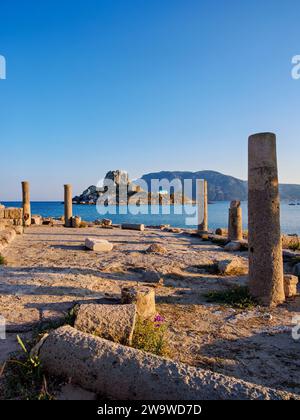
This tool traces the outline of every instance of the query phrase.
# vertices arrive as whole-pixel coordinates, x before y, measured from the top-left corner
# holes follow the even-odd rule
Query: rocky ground
[[[246,309],[234,309],[228,306],[207,302],[206,294],[210,291],[225,290],[235,285],[244,285],[247,277],[210,274],[202,267],[232,257],[221,247],[186,234],[164,232],[158,229],[147,229],[143,232],[129,231],[118,229],[104,229],[95,226],[82,229],[65,229],[60,224],[53,227],[33,226],[29,228],[2,252],[7,261],[7,266],[0,266],[0,314],[7,319],[7,340],[0,340],[0,366],[19,348],[16,339],[18,333],[25,342],[31,340],[42,327],[50,328],[65,319],[70,309],[78,302],[120,298],[121,287],[136,284],[152,284],[156,289],[158,312],[164,316],[169,326],[171,355],[173,359],[255,383],[300,394],[300,342],[292,339],[293,318],[300,312],[300,295],[272,311],[257,306]],[[107,239],[115,245],[113,251],[103,254],[85,250],[83,241],[88,237]],[[149,253],[145,252],[153,242],[166,248],[166,253]],[[243,267],[247,267],[247,253],[236,253]]]

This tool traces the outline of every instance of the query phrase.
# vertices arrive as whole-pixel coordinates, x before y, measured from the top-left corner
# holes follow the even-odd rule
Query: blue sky
[[[99,180],[110,169],[127,169],[132,179],[150,171],[169,170],[197,170],[210,169],[247,179],[247,137],[254,132],[271,131],[277,133],[280,177],[281,182],[299,183],[300,82],[291,78],[292,57],[300,53],[300,2],[295,0],[77,0],[11,0],[1,1],[0,52],[7,60],[7,80],[0,80],[0,134],[1,150],[0,177],[0,201],[20,199],[20,182],[25,179],[31,182],[32,200],[62,200],[64,183],[72,183],[76,194]]]

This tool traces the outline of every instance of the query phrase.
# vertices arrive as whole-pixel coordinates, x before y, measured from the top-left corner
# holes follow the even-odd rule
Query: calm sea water
[[[106,214],[98,214],[96,206],[82,205],[73,205],[73,214],[80,216],[87,221],[93,221],[98,218],[102,218],[106,217],[112,219],[114,223],[143,223],[147,225],[152,225],[169,224],[175,227],[187,227],[192,228],[196,227],[196,222],[193,220],[187,224],[187,218],[191,214],[195,213],[195,207],[186,205],[186,209],[189,214],[183,213],[181,206],[153,206],[152,215],[149,206],[140,206],[139,211],[143,214],[131,214],[134,208],[127,214],[121,214],[126,211],[126,206],[121,206],[117,214],[114,207],[101,208],[107,212]],[[296,233],[300,235],[300,205],[296,206],[289,206],[289,202],[281,202],[281,226],[282,232],[291,234]],[[228,214],[229,202],[217,202],[209,205],[209,225],[210,229],[215,229],[219,227],[226,227],[228,223]],[[45,217],[59,217],[63,215],[64,211],[64,205],[60,202],[32,202],[32,214],[39,214]],[[242,203],[243,210],[244,228],[247,229],[247,202]],[[21,202],[3,202],[6,206],[21,207]],[[172,214],[164,214],[170,209]]]

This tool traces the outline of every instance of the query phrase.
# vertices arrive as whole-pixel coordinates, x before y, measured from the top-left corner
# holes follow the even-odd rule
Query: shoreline
[[[130,212],[123,214],[126,210],[126,206],[113,206],[110,208],[103,207],[103,213],[99,214],[95,205],[74,205],[74,214],[81,217],[84,221],[91,222],[103,218],[111,218],[114,224],[129,223],[138,223],[148,225],[160,225],[169,224],[177,228],[196,228],[196,223],[186,225],[186,214],[176,214],[183,213],[184,208],[195,211],[195,206],[187,205],[184,207],[176,205],[166,206],[161,206],[157,205],[153,206],[154,213],[149,212],[150,206],[141,206],[141,214],[134,214]],[[300,206],[289,206],[289,201],[281,201],[281,230],[283,234],[291,235],[296,234],[300,235]],[[210,228],[214,230],[222,227],[226,228],[228,224],[228,219],[229,201],[218,201],[209,205],[208,219]],[[31,201],[32,207],[32,214],[48,217],[60,218],[64,213],[64,206],[61,201]],[[247,201],[242,201],[243,215],[243,229],[247,230]],[[8,207],[21,207],[21,202],[5,201],[4,204]]]

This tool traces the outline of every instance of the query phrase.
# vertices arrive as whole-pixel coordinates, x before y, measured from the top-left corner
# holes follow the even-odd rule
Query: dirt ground
[[[116,229],[104,229],[95,226],[83,229],[66,229],[61,226],[33,226],[27,229],[24,235],[19,237],[2,253],[8,262],[7,266],[0,266],[0,314],[7,319],[7,340],[0,340],[0,366],[18,347],[15,335],[20,334],[24,341],[30,340],[40,325],[53,324],[65,318],[69,310],[78,302],[120,298],[121,287],[130,285],[151,283],[156,289],[158,312],[165,317],[169,326],[172,357],[176,360],[255,383],[300,394],[300,342],[292,339],[293,317],[300,313],[300,295],[272,311],[257,307],[247,310],[238,310],[217,304],[208,303],[204,295],[210,291],[226,289],[234,284],[245,284],[246,277],[223,277],[206,273],[199,269],[200,265],[231,258],[222,248],[186,234],[167,233],[156,229],[139,232]],[[83,244],[86,237],[106,239],[115,244],[112,252],[103,254],[85,250]],[[153,243],[159,243],[167,249],[167,254],[149,254],[144,251]],[[247,265],[247,253],[237,254]]]

